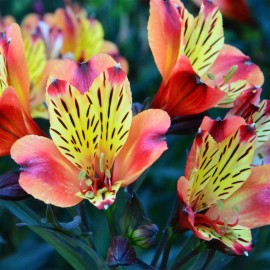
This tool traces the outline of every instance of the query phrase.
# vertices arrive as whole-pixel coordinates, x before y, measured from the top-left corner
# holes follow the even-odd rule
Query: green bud
[[[159,230],[156,224],[148,224],[150,225],[145,225],[137,227],[132,229],[130,226],[128,229],[128,236],[131,241],[132,244],[143,248],[147,248],[149,247],[155,242],[157,234]]]

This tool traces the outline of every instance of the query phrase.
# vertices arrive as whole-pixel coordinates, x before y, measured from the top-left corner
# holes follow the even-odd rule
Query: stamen
[[[104,153],[101,153],[100,155],[99,164],[100,168],[100,172],[102,172],[103,174],[104,170]]]
[[[229,71],[228,71],[226,75],[224,75],[224,83],[230,82],[229,81],[234,75],[238,68],[237,64],[236,66],[235,64],[234,67],[233,65]]]
[[[109,169],[106,169],[105,171],[105,175],[108,176],[106,177],[110,179],[111,178],[111,174]]]

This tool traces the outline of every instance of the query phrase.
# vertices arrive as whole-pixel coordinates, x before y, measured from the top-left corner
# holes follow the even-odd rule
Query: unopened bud
[[[132,244],[140,247],[147,248],[149,247],[155,242],[157,234],[159,230],[156,224],[149,224],[151,225],[146,225],[140,226],[134,229],[133,229],[130,227],[129,226],[128,232],[128,236],[131,241]]]
[[[112,242],[108,251],[106,262],[109,266],[117,266],[121,265],[122,266],[129,265],[133,264],[136,260],[136,255],[133,247],[129,244],[129,240],[120,236],[117,236],[113,238]]]

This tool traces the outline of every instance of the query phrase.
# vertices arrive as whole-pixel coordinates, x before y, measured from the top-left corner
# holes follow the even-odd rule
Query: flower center
[[[98,190],[99,191],[103,193],[108,192],[106,191],[111,191],[112,183],[112,181],[111,170],[107,169],[104,169],[104,162],[105,160],[104,153],[101,153],[96,166],[95,165],[94,175],[88,176],[85,171],[82,171],[79,177],[80,179],[80,191],[83,196],[91,199],[92,198],[97,195]]]

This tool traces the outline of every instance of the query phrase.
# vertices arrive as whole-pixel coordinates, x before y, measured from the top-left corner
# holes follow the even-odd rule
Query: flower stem
[[[160,267],[160,269],[168,269],[166,268],[170,253],[171,248],[173,241],[173,237],[170,237],[167,242],[166,246],[165,246],[163,255]]]
[[[116,230],[114,222],[114,205],[110,207],[106,210],[108,224],[111,237],[114,238],[112,237],[116,236]]]
[[[88,244],[91,246],[94,251],[97,251],[94,241],[92,233],[91,234],[90,229],[87,220],[85,210],[85,205],[83,201],[79,206],[81,219],[81,231],[89,234],[89,240]]]
[[[205,270],[206,269],[213,258],[215,254],[216,251],[214,250],[209,250],[206,261],[204,263],[201,269],[201,270]]]
[[[197,248],[193,250],[184,257],[174,265],[171,269],[172,270],[177,270],[182,266],[188,261],[197,255],[200,251],[200,250],[201,249]]]
[[[169,228],[171,225],[175,215],[175,213],[177,210],[179,205],[178,204],[178,199],[176,195],[174,202],[171,212],[169,216],[161,237],[157,248],[153,258],[151,264],[152,267],[156,267],[157,264],[159,259],[162,252],[166,247],[168,245],[169,245],[168,248],[170,251],[170,246],[168,242],[169,242],[170,238],[170,231],[169,233],[170,228]],[[168,259],[167,257],[166,261]],[[167,256],[170,254],[166,255]],[[165,261],[165,258],[164,259]]]

